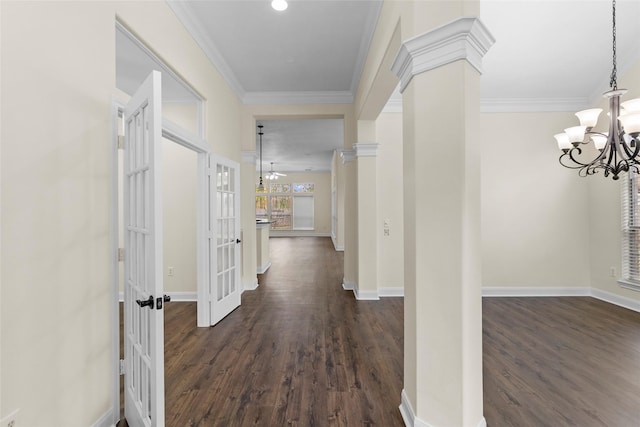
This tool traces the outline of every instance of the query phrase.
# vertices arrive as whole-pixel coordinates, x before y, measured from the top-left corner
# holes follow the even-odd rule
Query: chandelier
[[[604,93],[603,97],[609,99],[609,132],[597,132],[593,130],[602,111],[600,108],[584,110],[576,113],[581,125],[564,129],[564,132],[554,135],[563,154],[558,158],[561,165],[571,169],[577,169],[580,176],[590,176],[603,169],[605,178],[611,174],[614,180],[619,179],[619,174],[633,169],[640,174],[640,97],[620,103],[620,99],[628,90],[617,88],[616,41],[616,0],[613,0],[612,5],[612,41],[613,65],[610,82],[610,90]],[[583,160],[590,153],[584,152],[580,145],[589,145],[591,142],[598,152]],[[595,156],[592,161],[585,161]]]
[[[259,193],[264,191],[264,187],[262,175],[262,138],[263,134],[262,129],[264,126],[260,124],[260,125],[256,126],[258,127],[259,143],[259,152],[260,160],[259,158],[260,166],[260,172],[258,189]]]

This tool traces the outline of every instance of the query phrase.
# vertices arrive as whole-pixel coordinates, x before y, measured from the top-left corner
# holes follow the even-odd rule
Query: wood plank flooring
[[[343,254],[335,252],[329,238],[271,238],[272,267],[260,279],[260,288],[243,293],[241,306],[213,328],[196,328],[196,303],[172,303],[165,305],[166,421],[167,427],[198,426],[404,426],[398,409],[403,380],[403,298],[386,298],[379,301],[356,301],[351,293],[341,289]],[[542,427],[577,426],[640,427],[640,314],[590,298],[487,298],[483,300],[484,413],[489,427]]]
[[[559,298],[484,298],[483,303],[484,413],[488,426],[525,426],[640,427],[640,314],[590,297],[563,297]]]

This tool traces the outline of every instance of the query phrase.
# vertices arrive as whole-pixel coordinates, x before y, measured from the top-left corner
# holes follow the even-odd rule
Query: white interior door
[[[210,312],[211,325],[215,324],[240,305],[240,251],[239,184],[239,166],[236,162],[216,156],[209,156],[209,162],[208,174],[210,209],[209,214],[209,253],[210,259],[209,282]]]
[[[123,157],[124,217],[125,276],[124,292],[125,398],[125,416],[130,427],[164,427],[164,348],[162,250],[162,209],[160,185],[162,176],[160,170],[162,125],[161,118],[161,74],[154,70],[140,87],[125,109],[125,140]]]

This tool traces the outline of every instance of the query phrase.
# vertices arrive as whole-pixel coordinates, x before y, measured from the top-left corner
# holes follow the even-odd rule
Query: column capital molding
[[[377,157],[377,149],[379,144],[375,143],[357,143],[353,145],[355,152],[355,156],[359,158],[360,157]]]
[[[356,154],[355,150],[340,150],[339,152],[343,163],[344,164],[351,162],[356,159]]]
[[[414,76],[459,60],[465,60],[480,73],[482,73],[482,58],[495,42],[494,38],[478,17],[462,17],[422,34],[405,41],[402,45],[392,65],[392,70],[400,80],[400,93],[404,90]]]
[[[250,163],[255,164],[257,160],[257,155],[256,151],[242,151],[241,153],[242,159],[242,163]]]

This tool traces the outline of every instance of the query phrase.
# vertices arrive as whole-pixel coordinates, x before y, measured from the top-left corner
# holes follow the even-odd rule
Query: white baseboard
[[[482,297],[550,297],[573,296],[587,296],[591,297],[638,312],[640,312],[640,301],[618,295],[605,291],[593,288],[583,287],[482,287]]]
[[[406,427],[436,427],[416,417],[411,404],[406,394],[404,388],[401,393],[401,403],[399,408]],[[478,421],[477,427],[487,427],[486,421],[483,416],[479,422]]]
[[[171,297],[171,302],[197,302],[197,292],[165,292],[166,295]],[[124,293],[120,291],[119,296],[119,302],[124,302]]]
[[[171,301],[174,302],[197,302],[197,293],[195,292],[166,292],[166,295],[171,297]]]
[[[404,297],[404,288],[394,287],[387,287],[385,288],[379,288],[378,293],[379,297]]]
[[[243,282],[242,285],[243,292],[249,290],[253,290],[257,289],[259,285],[258,282],[257,278],[256,277],[253,281],[249,282]]]
[[[331,237],[331,233],[326,233],[306,232],[303,230],[294,230],[290,231],[278,230],[279,231],[270,230],[270,234],[269,237],[277,238],[280,237]]]
[[[360,290],[356,287],[353,291],[355,296],[357,300],[380,300],[379,295],[377,290],[367,291]]]
[[[482,297],[543,297],[566,296],[591,296],[590,288],[586,287],[482,287]]]
[[[257,269],[257,274],[263,274],[270,268],[271,264],[271,263],[269,260],[267,263],[262,266],[258,268]]]
[[[337,245],[337,241],[336,237],[332,234],[331,236],[332,242],[334,246],[335,251],[344,251],[344,246],[340,245]]]
[[[616,305],[638,312],[640,312],[640,301],[621,296],[608,292],[597,289],[591,288],[591,296],[597,299]]]
[[[113,408],[109,408],[102,416],[91,425],[91,427],[115,427],[115,425],[113,417]]]
[[[349,291],[353,291],[355,288],[355,284],[356,283],[347,281],[343,278],[343,282],[342,285],[343,289]]]

